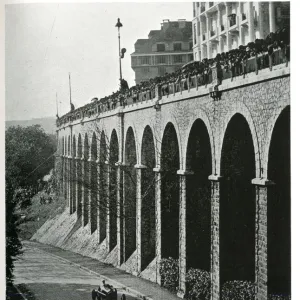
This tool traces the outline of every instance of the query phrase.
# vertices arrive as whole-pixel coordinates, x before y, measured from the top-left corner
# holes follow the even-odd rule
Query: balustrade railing
[[[82,107],[68,113],[57,120],[56,124],[59,126],[78,120],[82,120],[87,117],[89,118],[102,113],[111,111],[119,107],[125,107],[129,105],[154,99],[158,96],[168,96],[188,90],[202,86],[206,86],[210,84],[217,85],[221,85],[223,80],[230,79],[240,76],[244,78],[246,74],[255,72],[257,75],[261,69],[262,70],[268,68],[272,70],[273,66],[285,63],[288,64],[284,49],[276,49],[271,56],[267,53],[260,54],[243,61],[230,65],[226,68],[213,66],[207,74],[203,73],[178,80],[176,82],[164,83],[160,85],[157,85],[155,89],[150,89],[137,93],[133,93],[129,96],[125,97],[111,103],[107,102],[96,102],[86,107]]]

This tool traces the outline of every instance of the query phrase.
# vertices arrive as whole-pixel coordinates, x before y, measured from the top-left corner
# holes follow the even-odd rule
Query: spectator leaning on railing
[[[82,107],[81,110],[85,116],[92,108],[99,104],[101,111],[108,110],[117,108],[117,102],[122,106],[127,105],[127,98],[131,96],[134,103],[138,101],[140,93],[147,92],[154,96],[156,86],[159,85],[162,91],[162,95],[168,95],[170,91],[169,84],[174,83],[177,92],[180,85],[184,90],[193,83],[191,77],[196,77],[198,85],[207,85],[214,65],[217,70],[217,84],[220,85],[223,79],[223,71],[227,72],[231,71],[232,78],[238,75],[245,75],[246,71],[247,60],[252,57],[256,57],[258,69],[269,65],[271,69],[274,52],[274,50],[281,49],[287,62],[290,60],[290,31],[289,27],[278,29],[275,33],[271,33],[264,39],[257,39],[253,42],[248,43],[245,47],[241,45],[238,49],[233,49],[227,52],[220,53],[213,59],[204,59],[200,62],[193,62],[172,73],[167,73],[162,76],[158,76],[147,81],[143,81],[136,85],[129,88],[127,81],[123,79],[120,84],[120,90],[113,93],[109,96],[100,99],[92,98],[93,102]],[[57,120],[57,124],[61,124],[63,121],[62,118]],[[73,114],[79,111],[74,109]],[[144,95],[143,100],[147,97]]]

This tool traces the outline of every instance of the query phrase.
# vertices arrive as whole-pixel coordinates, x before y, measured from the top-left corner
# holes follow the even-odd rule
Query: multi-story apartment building
[[[172,73],[183,65],[193,60],[193,53],[192,48],[193,44],[192,39],[192,22],[180,19],[176,21],[163,20],[160,30],[151,30],[147,39],[138,39],[135,44],[135,52],[131,54],[131,66],[135,73],[135,77],[136,85],[142,81],[159,76],[165,75],[165,73]]]
[[[257,39],[265,38],[270,32],[274,32],[279,28],[288,24],[290,17],[290,6],[289,2],[193,2],[193,48],[194,60],[201,60],[204,58],[213,58],[218,53],[231,50],[239,47],[239,45],[244,45]]]

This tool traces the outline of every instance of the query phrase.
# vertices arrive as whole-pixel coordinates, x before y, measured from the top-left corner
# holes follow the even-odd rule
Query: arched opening
[[[70,208],[70,213],[72,210],[72,202],[71,185],[71,158],[70,160],[71,154],[71,136],[68,136],[67,154],[68,155],[67,164],[67,197],[68,205]]]
[[[211,185],[208,178],[212,173],[212,158],[210,141],[208,132],[206,126],[203,121],[198,119],[194,123],[190,132],[187,150],[187,161],[186,166],[187,170],[190,170],[194,173],[191,175],[187,175],[186,182],[186,195],[187,199],[186,206],[186,248],[186,254],[187,268],[195,268],[210,271],[211,233]]]
[[[63,164],[64,166],[64,196],[65,202],[67,199],[67,191],[68,187],[67,182],[68,177],[67,176],[68,173],[67,162],[68,149],[67,146],[67,138],[65,138],[64,143],[64,155],[65,155]]]
[[[89,196],[90,182],[89,177],[90,179],[89,164],[88,160],[89,156],[89,145],[88,138],[87,134],[85,134],[84,145],[84,165],[83,180],[84,186],[83,193],[84,191],[83,200],[83,224],[84,226],[88,224],[89,220]]]
[[[90,167],[91,175],[90,180],[91,190],[90,188],[91,194],[90,217],[91,217],[91,233],[94,233],[97,229],[97,218],[98,210],[97,199],[98,183],[97,162],[96,164],[97,156],[97,142],[95,133],[93,133],[91,147],[91,169]]]
[[[221,174],[222,178],[220,205],[220,277],[221,283],[236,280],[255,282],[255,190],[251,182],[255,175],[255,160],[254,147],[251,132],[248,124],[245,118],[240,114],[235,114],[230,121],[227,127],[224,138],[221,155]]]
[[[77,154],[78,158],[77,163],[77,177],[76,175],[77,181],[77,198],[78,196],[77,203],[77,216],[78,218],[82,216],[82,191],[83,185],[82,166],[82,160],[81,162],[82,154],[82,142],[81,135],[80,133],[78,137]]]
[[[107,183],[108,175],[108,165],[106,164],[107,156],[107,148],[106,137],[103,131],[102,131],[100,139],[100,148],[99,161],[100,165],[99,180],[100,187],[99,188],[99,207],[100,211],[99,216],[99,242],[101,243],[106,237],[107,217],[108,209],[107,205],[108,201],[108,187]]]
[[[290,178],[290,108],[288,105],[282,112],[276,121],[271,140],[268,163],[268,179],[274,182],[274,186],[268,188],[268,196],[267,219],[268,225],[267,246],[268,258],[267,256],[268,270],[268,290],[269,294],[279,294],[291,295],[291,201]]]
[[[147,168],[142,170],[141,187],[142,202],[141,207],[141,267],[143,271],[155,257],[156,252],[155,249],[156,241],[155,218],[155,174],[153,171],[156,165],[155,156],[155,149],[153,135],[151,130],[148,125],[145,129],[142,140],[141,159],[141,163]]]
[[[123,209],[124,221],[124,239],[125,255],[124,257],[126,261],[136,249],[136,171],[135,166],[137,162],[136,153],[136,146],[135,142],[134,135],[132,128],[130,127],[127,132],[125,142],[125,161],[126,167],[124,170],[124,205]]]
[[[161,240],[162,246],[161,252],[162,258],[167,258],[172,257],[176,259],[179,257],[179,179],[177,172],[179,169],[179,147],[176,132],[172,123],[168,123],[165,129],[162,142],[161,161],[162,172],[161,183],[161,221],[162,233]]]
[[[111,136],[110,144],[109,161],[109,170],[110,168],[109,177],[109,232],[110,236],[109,237],[109,252],[117,245],[117,194],[118,190],[117,181],[117,168],[116,163],[118,162],[119,152],[118,140],[117,135],[114,129]]]
[[[65,146],[64,137],[62,137],[61,150],[62,159],[61,160],[61,188],[60,192],[61,191],[60,195],[63,196],[64,196],[64,188],[65,172],[65,167],[64,163],[65,159],[63,156],[65,155]]]
[[[76,155],[76,138],[74,134],[73,138],[72,151],[72,174],[71,178],[72,178],[71,182],[72,204],[72,212],[73,214],[76,210],[76,184],[77,180],[76,175],[77,177],[76,167],[76,163],[75,159]]]

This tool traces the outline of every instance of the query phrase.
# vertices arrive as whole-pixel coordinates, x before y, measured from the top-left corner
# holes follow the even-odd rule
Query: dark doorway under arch
[[[255,282],[255,190],[251,182],[255,175],[255,160],[254,147],[251,132],[248,124],[245,118],[241,114],[237,114],[232,117],[229,123],[226,130],[223,142],[221,157],[221,176],[223,176],[221,187],[220,210],[220,276],[221,284],[227,281],[239,280]]]
[[[268,167],[268,179],[276,184],[268,189],[268,206],[267,210],[268,232],[267,248],[268,255],[267,259],[268,265],[268,290],[269,294],[280,294],[291,295],[291,202],[290,179],[290,107],[286,107],[277,119],[272,135],[269,152]]]
[[[168,123],[165,129],[162,142],[161,161],[162,172],[161,179],[161,231],[162,229],[161,243],[162,247],[161,252],[162,258],[174,257],[176,260],[179,256],[179,176],[176,174],[180,167],[179,160],[179,147],[175,128],[172,123]]]
[[[83,226],[87,225],[89,221],[89,197],[90,181],[89,162],[88,163],[89,155],[89,145],[88,138],[87,134],[85,134],[84,145],[84,165],[83,180],[84,184],[83,197]]]
[[[142,140],[141,159],[141,163],[147,168],[142,170],[141,187],[142,202],[141,209],[141,254],[141,269],[144,270],[148,265],[155,257],[156,234],[155,223],[155,174],[153,170],[156,166],[154,141],[152,131],[148,125],[145,129]]]
[[[136,146],[135,142],[134,135],[132,128],[130,127],[127,132],[125,142],[125,162],[126,166],[124,170],[124,205],[123,209],[124,221],[124,239],[125,255],[124,257],[126,261],[136,249],[136,171],[135,166],[137,162],[136,153]]]
[[[78,196],[77,205],[77,216],[78,218],[82,216],[82,187],[83,183],[82,168],[82,160],[81,162],[82,154],[82,143],[81,136],[80,133],[78,137],[77,154],[78,158],[77,163],[77,198]]]
[[[116,163],[118,162],[119,152],[118,140],[117,135],[114,129],[111,136],[110,144],[109,161],[109,174],[110,178],[109,179],[109,251],[111,251],[117,244],[117,195],[118,191],[117,180],[117,168]]]
[[[108,209],[107,205],[108,201],[108,187],[107,183],[108,173],[108,165],[106,164],[107,156],[107,146],[106,137],[104,133],[104,132],[101,133],[100,142],[100,148],[99,161],[100,165],[99,180],[100,187],[99,188],[99,210],[100,208],[99,217],[99,242],[101,243],[106,238],[107,222],[107,217]]]
[[[75,161],[76,153],[76,139],[74,134],[73,138],[72,149],[72,174],[71,179],[72,177],[71,184],[72,202],[72,213],[76,212],[76,186],[77,180],[76,163],[76,159]]]
[[[97,229],[97,218],[98,210],[97,199],[98,185],[98,181],[97,162],[96,164],[97,156],[97,142],[95,133],[93,133],[92,141],[91,146],[91,152],[90,173],[91,171],[90,183],[91,189],[90,187],[91,198],[90,213],[91,221],[90,219],[91,225],[91,233],[94,233]]]
[[[210,271],[211,221],[211,184],[208,178],[212,173],[212,161],[211,148],[209,136],[207,129],[203,121],[198,119],[193,125],[189,136],[187,152],[187,170],[193,171],[193,175],[187,175],[186,187],[187,189],[186,217],[187,257],[187,268],[196,268]]]

